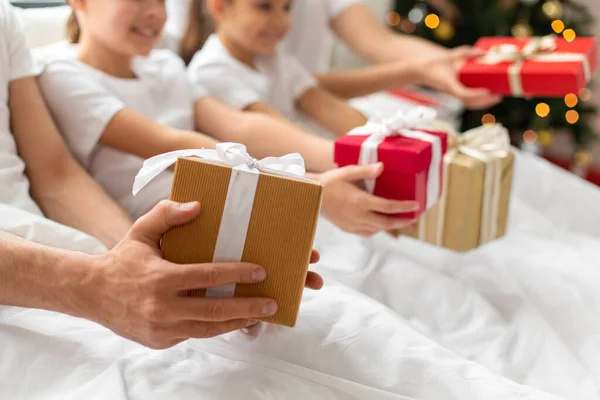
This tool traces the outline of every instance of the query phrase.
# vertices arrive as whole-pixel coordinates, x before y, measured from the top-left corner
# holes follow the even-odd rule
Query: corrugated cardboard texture
[[[321,204],[322,188],[320,184],[265,174],[260,174],[252,214],[248,228],[242,261],[261,265],[267,272],[267,281],[254,285],[236,285],[235,297],[269,297],[277,301],[279,309],[277,314],[262,321],[289,326],[295,326],[306,277]],[[231,174],[231,168],[206,162],[192,158],[180,158],[176,165],[174,179],[170,199],[179,202],[199,201],[201,205],[201,213],[194,221],[171,230],[163,237],[161,246],[165,259],[177,263],[193,263],[212,262]],[[194,290],[190,294],[196,296],[205,296],[205,290]]]
[[[476,248],[479,244],[485,171],[485,164],[481,161],[469,157],[459,153],[449,167],[448,190],[446,205],[446,215],[444,227],[443,246],[450,249],[461,252]]]
[[[447,191],[446,210],[444,226],[444,231],[442,235],[442,246],[455,251],[464,252],[480,246],[481,215],[483,204],[483,191],[485,176],[485,163],[462,154],[458,154],[449,167],[445,190]],[[514,165],[514,155],[511,153],[506,157],[502,159],[502,175],[500,199],[500,205],[498,213],[498,230],[497,239],[505,235],[508,217]],[[418,222],[415,228],[402,230],[401,234],[415,238],[419,238],[419,229],[424,228],[424,241],[430,243],[437,243],[437,234],[440,203],[427,212]]]

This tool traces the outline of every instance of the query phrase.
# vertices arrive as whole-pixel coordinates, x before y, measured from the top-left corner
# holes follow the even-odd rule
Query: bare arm
[[[380,91],[396,89],[409,84],[418,84],[420,80],[421,74],[419,70],[420,64],[410,61],[403,61],[384,64],[380,64],[359,69],[334,71],[317,76],[320,86],[329,92],[346,99],[364,96]]]
[[[501,101],[501,97],[493,95],[486,89],[465,87],[459,80],[458,75],[460,65],[465,59],[478,56],[478,52],[470,48],[461,48],[449,50],[423,39],[412,36],[398,34],[384,26],[372,13],[367,7],[361,4],[355,4],[342,11],[331,23],[333,30],[356,52],[376,64],[386,64],[409,60],[420,63],[424,66],[419,69],[420,78],[413,84],[424,84],[431,88],[457,97],[470,109],[483,109],[493,106]]]
[[[197,203],[183,205],[165,201],[137,221],[115,248],[102,256],[93,256],[43,246],[0,232],[0,304],[54,311],[94,321],[122,336],[155,349],[165,349],[190,338],[206,338],[248,327],[256,318],[273,315],[277,310],[276,302],[266,298],[230,299],[218,299],[181,297],[179,293],[191,288],[206,288],[238,283],[251,284],[263,281],[266,275],[260,266],[238,263],[176,265],[163,260],[158,245],[163,234],[173,227],[190,221],[198,215],[200,208]],[[312,272],[307,278],[306,286],[318,289],[322,286],[322,279]],[[316,263],[318,255],[314,254],[311,261]]]
[[[77,302],[71,296],[81,283],[85,276],[85,270],[91,261],[91,257],[84,254],[46,247],[8,234],[0,231],[0,295],[0,304],[12,306],[45,309],[77,316],[81,316]]]
[[[305,92],[297,101],[298,107],[313,118],[338,136],[343,136],[353,128],[366,124],[367,118],[358,111],[349,106],[347,102],[333,95],[320,87],[313,87]]]
[[[26,78],[11,82],[9,86],[9,105],[11,112],[11,129],[16,139],[19,153],[26,165],[26,172],[31,184],[31,195],[41,208],[47,217],[61,223],[83,231],[97,238],[110,248],[118,242],[132,225],[132,221],[127,215],[78,164],[71,154],[60,136],[43,100],[35,78]]]
[[[335,168],[333,160],[333,142],[313,135],[297,127],[288,121],[258,112],[249,111],[245,112],[236,110],[213,98],[207,97],[198,101],[195,106],[196,122],[199,129],[222,141],[229,141],[243,143],[247,146],[250,153],[256,157],[276,156],[296,152],[302,154],[309,170],[319,172]]]
[[[116,149],[146,159],[164,153],[177,150],[197,148],[215,148],[217,141],[212,138],[197,132],[173,129],[158,123],[130,109],[126,108],[118,112],[108,124],[101,137],[100,142],[105,145]],[[127,136],[121,133],[127,131]]]
[[[283,115],[273,108],[262,102],[258,102],[250,105],[243,111],[246,111],[265,114],[284,121],[288,121]]]
[[[445,54],[448,50],[431,42],[417,37],[395,33],[381,23],[365,5],[355,4],[346,9],[332,21],[332,28],[353,50],[374,63],[380,63],[419,58],[434,58]]]

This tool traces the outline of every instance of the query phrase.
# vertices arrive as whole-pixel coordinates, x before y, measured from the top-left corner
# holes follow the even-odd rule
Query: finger
[[[264,323],[258,322],[256,322],[256,323],[241,330],[241,332],[245,335],[249,337],[255,338],[259,336],[266,328]]]
[[[449,93],[459,98],[469,109],[480,109],[489,108],[499,103],[502,99],[502,97],[497,95],[492,94],[489,90],[482,88],[468,88],[456,79],[452,79],[448,82],[449,86]]]
[[[200,204],[196,202],[182,204],[167,200],[163,200],[149,212],[137,220],[129,232],[128,237],[132,239],[142,241],[157,247],[161,237],[169,230],[174,227],[188,222],[197,217],[200,211]]]
[[[266,273],[263,268],[254,264],[246,263],[206,263],[204,264],[195,264],[181,265],[169,264],[168,272],[166,276],[167,281],[166,285],[174,291],[203,288],[214,288],[229,284],[249,284],[261,282],[266,279]]]
[[[320,260],[320,253],[316,250],[312,250],[310,261],[311,264],[314,264],[319,262]]]
[[[274,300],[266,298],[237,297],[233,298],[199,297],[177,297],[171,304],[169,317],[179,320],[185,320],[215,322],[221,322],[242,319],[254,319],[272,316],[276,313],[278,309],[277,304]]]
[[[373,211],[385,214],[395,214],[418,211],[420,208],[420,203],[413,201],[399,201],[386,199],[368,194],[364,194],[367,198],[367,205],[370,211]]]
[[[409,226],[414,224],[415,220],[402,219],[374,213],[371,213],[368,218],[367,223],[369,228],[379,231],[387,231],[392,230],[403,229]]]
[[[480,57],[486,53],[480,49],[475,48],[468,46],[461,46],[452,50],[451,49],[450,57],[455,60],[463,59],[468,58],[473,58]]]
[[[341,179],[349,182],[353,182],[365,179],[372,178],[376,178],[380,176],[383,171],[383,163],[378,163],[376,164],[365,165],[359,166],[347,166],[336,170],[338,173]]]
[[[318,274],[314,272],[310,271],[309,271],[307,275],[305,286],[310,289],[316,290],[320,290],[323,287],[324,283],[323,278]]]
[[[240,320],[234,320],[230,321],[213,323],[209,322],[189,321],[185,321],[176,325],[174,328],[174,336],[177,338],[186,339],[190,339],[194,338],[199,339],[204,339],[219,336],[228,333],[240,330],[252,325],[256,322],[243,319]]]

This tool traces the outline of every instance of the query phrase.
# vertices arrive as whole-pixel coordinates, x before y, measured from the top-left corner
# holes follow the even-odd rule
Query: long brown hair
[[[181,40],[180,49],[180,55],[187,65],[190,63],[195,53],[201,49],[210,34],[213,33],[214,29],[213,21],[208,11],[204,0],[190,0],[190,6],[188,16],[188,23],[184,34]]]
[[[66,29],[67,38],[70,43],[74,44],[78,43],[80,39],[81,31],[75,12],[76,11],[72,11],[71,15],[69,17],[67,22]]]

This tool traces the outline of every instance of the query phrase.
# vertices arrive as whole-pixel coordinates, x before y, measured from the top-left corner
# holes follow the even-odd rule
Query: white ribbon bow
[[[379,115],[369,120],[366,125],[352,129],[347,135],[360,136],[366,135],[370,136],[362,143],[358,164],[363,165],[374,164],[378,162],[378,147],[386,138],[394,136],[401,136],[428,142],[432,144],[432,160],[429,167],[427,187],[427,210],[437,203],[439,195],[440,167],[442,160],[442,154],[441,141],[438,137],[419,130],[430,126],[437,116],[437,112],[432,108],[424,107],[414,107],[407,112],[401,111],[389,118],[384,118]],[[374,194],[376,179],[365,179],[366,190]]]
[[[526,60],[530,60],[538,62],[582,62],[583,65],[586,82],[591,79],[591,69],[588,58],[583,54],[575,53],[555,52],[557,48],[555,35],[549,35],[542,37],[533,37],[523,49],[514,44],[502,44],[491,47],[485,55],[481,57],[478,61],[485,64],[497,64],[505,62],[512,62],[508,70],[510,89],[513,96],[520,97],[524,96],[524,91],[521,76],[521,70],[523,65]]]
[[[215,150],[209,149],[192,149],[175,151],[159,155],[145,160],[141,169],[135,179],[133,187],[133,194],[136,195],[152,180],[176,162],[179,157],[198,157],[202,159],[242,170],[251,171],[253,170],[266,173],[297,178],[303,178],[305,174],[305,166],[303,157],[298,153],[293,153],[280,157],[268,157],[261,160],[257,160],[249,155],[244,145],[236,143],[218,143]]]

